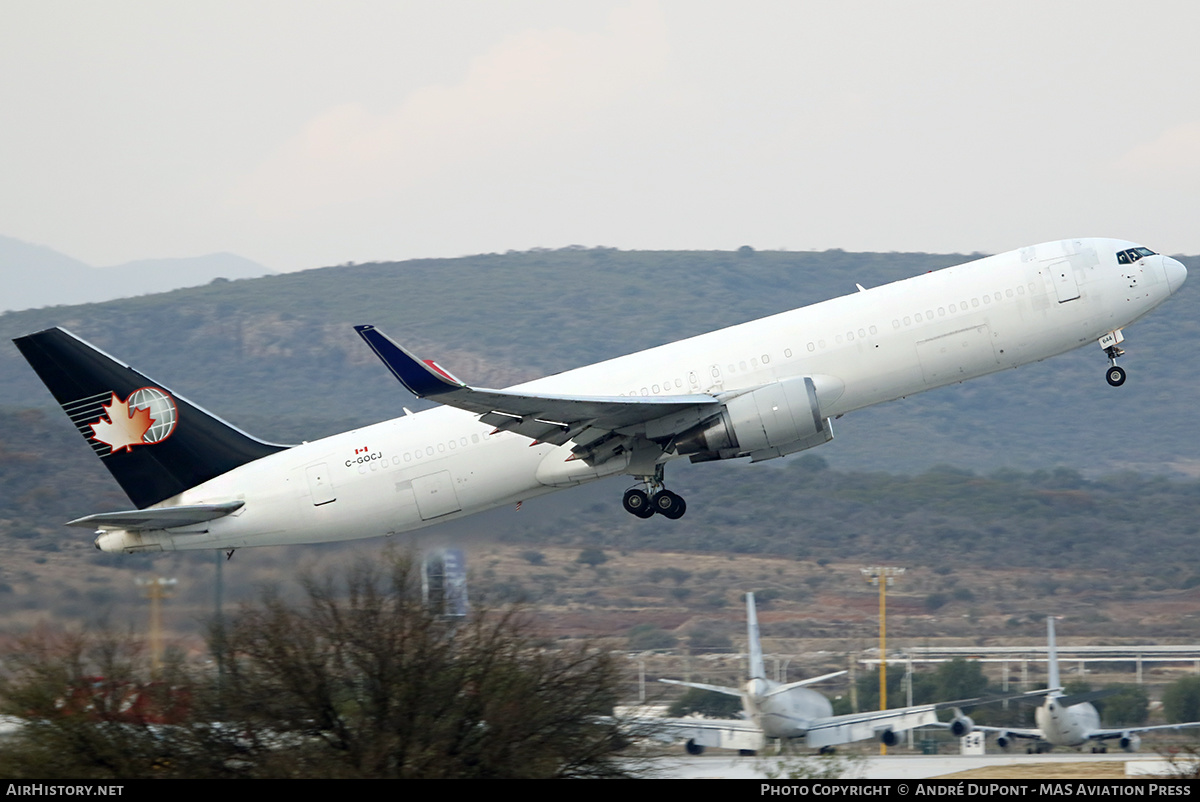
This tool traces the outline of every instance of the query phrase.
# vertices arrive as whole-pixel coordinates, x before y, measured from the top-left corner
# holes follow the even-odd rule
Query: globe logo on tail
[[[143,387],[131,393],[126,400],[121,401],[114,392],[109,403],[101,407],[107,415],[89,425],[93,432],[93,439],[109,446],[112,453],[122,450],[129,452],[134,445],[153,444],[163,441],[174,431],[178,418],[177,407],[170,396],[157,387]]]

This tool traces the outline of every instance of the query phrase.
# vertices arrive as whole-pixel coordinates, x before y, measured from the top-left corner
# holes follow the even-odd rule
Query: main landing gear
[[[663,476],[662,466],[658,466],[654,477],[640,477],[645,487],[633,487],[626,491],[623,498],[623,505],[626,511],[640,518],[650,518],[656,513],[673,520],[680,518],[686,511],[686,501],[681,497],[662,486]]]
[[[1124,339],[1121,330],[1116,330],[1100,338],[1099,342],[1109,360],[1110,365],[1106,372],[1106,380],[1110,386],[1117,387],[1123,385],[1126,379],[1126,371],[1115,363],[1117,358],[1124,355],[1124,350],[1118,346]]]

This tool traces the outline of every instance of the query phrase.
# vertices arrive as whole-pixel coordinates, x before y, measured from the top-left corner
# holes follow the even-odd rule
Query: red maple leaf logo
[[[127,452],[131,450],[131,445],[140,445],[144,443],[143,438],[146,433],[155,422],[148,407],[136,407],[131,410],[125,400],[121,402],[114,392],[109,405],[101,405],[109,419],[102,419],[90,425],[93,431],[93,437],[96,441],[107,444],[113,453],[123,449]]]

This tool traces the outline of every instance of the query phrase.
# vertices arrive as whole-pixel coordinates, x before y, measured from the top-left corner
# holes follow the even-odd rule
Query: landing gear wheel
[[[1110,386],[1117,387],[1122,386],[1126,379],[1126,371],[1118,365],[1111,365],[1106,372],[1106,380]]]
[[[686,502],[682,497],[678,497],[678,505],[674,513],[666,516],[671,520],[675,520],[681,517],[685,514],[687,507]]]
[[[652,501],[655,511],[667,518],[674,520],[680,518],[686,510],[686,503],[682,497],[668,490],[663,490],[654,496]]]
[[[637,488],[632,488],[626,492],[623,498],[623,505],[626,511],[640,518],[648,518],[655,514],[655,508],[651,505],[649,496],[642,490]]]

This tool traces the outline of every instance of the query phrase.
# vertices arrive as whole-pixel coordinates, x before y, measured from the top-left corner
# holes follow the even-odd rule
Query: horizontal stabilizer
[[[94,514],[68,522],[67,525],[102,530],[116,529],[130,531],[167,529],[202,523],[229,515],[244,506],[244,501],[238,500],[229,502],[146,509]]]
[[[1110,688],[1057,697],[1055,701],[1059,704],[1065,707],[1069,707],[1084,703],[1088,703],[1102,699],[1121,693],[1121,688]]]
[[[840,670],[834,672],[789,683],[778,687],[769,692],[766,696],[771,696],[789,691],[793,689],[815,684],[846,674],[847,670]]]
[[[739,689],[713,685],[660,678],[659,681],[663,683],[693,688],[733,696],[740,697],[744,694]]]

